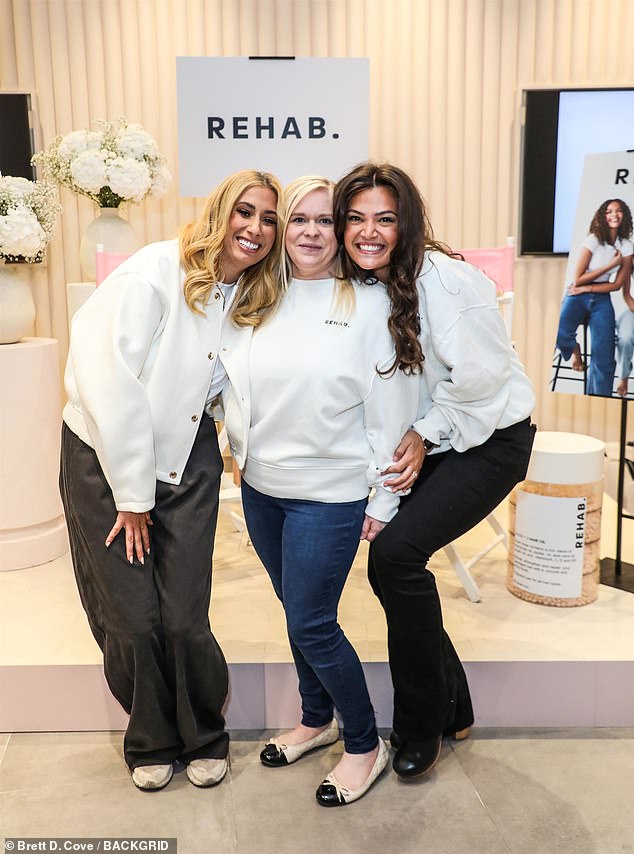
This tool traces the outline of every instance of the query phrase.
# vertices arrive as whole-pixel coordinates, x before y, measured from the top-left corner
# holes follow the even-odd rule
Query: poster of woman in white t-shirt
[[[587,234],[576,253],[574,264],[569,267],[569,277],[561,308],[556,346],[564,362],[569,362],[573,371],[585,372],[585,390],[587,394],[610,397],[614,393],[616,362],[616,316],[611,294],[623,290],[625,283],[630,281],[634,248],[632,241],[632,214],[629,206],[622,198],[608,198],[601,203],[592,217]],[[627,377],[624,394],[620,376],[617,393],[624,397],[627,392]],[[583,326],[588,330],[589,340],[578,332]],[[623,333],[627,334],[627,321]]]

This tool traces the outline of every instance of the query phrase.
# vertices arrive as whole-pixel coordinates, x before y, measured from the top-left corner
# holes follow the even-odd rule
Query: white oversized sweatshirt
[[[356,306],[349,317],[334,308],[335,281],[331,279],[311,281],[293,280],[277,312],[253,332],[249,329],[223,333],[221,358],[232,384],[223,393],[227,431],[245,479],[256,490],[277,497],[332,502],[360,501],[376,488],[367,508],[368,516],[388,522],[397,512],[399,497],[381,486],[386,477],[380,473],[390,466],[395,448],[417,415],[418,380],[398,370],[385,378],[377,373],[394,361],[394,345],[387,327],[389,301],[383,285],[354,284]]]

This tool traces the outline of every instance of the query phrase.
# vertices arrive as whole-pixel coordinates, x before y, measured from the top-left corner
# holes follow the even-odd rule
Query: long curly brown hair
[[[632,214],[628,205],[621,199],[616,198],[614,199],[608,199],[602,203],[595,213],[591,222],[589,230],[599,241],[602,244],[611,244],[612,238],[606,217],[607,209],[610,204],[619,204],[623,213],[623,218],[617,232],[617,237],[624,239],[631,239],[633,228]]]
[[[344,235],[347,217],[353,197],[360,192],[379,186],[387,188],[395,198],[398,208],[398,240],[390,258],[389,273],[385,282],[391,305],[388,327],[395,343],[396,356],[391,371],[398,368],[407,374],[421,372],[424,356],[419,339],[420,323],[416,281],[421,271],[426,249],[435,249],[451,255],[449,248],[434,239],[433,232],[421,194],[411,178],[401,169],[391,164],[367,162],[358,165],[337,182],[333,198],[334,227],[339,246],[339,253],[342,276],[371,284],[377,282],[377,276],[361,268],[350,259],[344,247]]]

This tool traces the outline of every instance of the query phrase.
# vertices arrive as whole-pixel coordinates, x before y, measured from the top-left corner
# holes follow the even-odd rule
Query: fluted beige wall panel
[[[97,119],[115,119],[121,115],[143,124],[155,136],[177,180],[176,55],[226,55],[368,56],[371,61],[370,156],[392,160],[413,174],[429,204],[437,236],[457,247],[498,245],[517,232],[522,87],[631,85],[634,81],[634,2],[627,0],[507,0],[163,0],[0,0],[0,88],[35,92],[43,145],[57,134],[92,126]],[[614,440],[618,430],[620,403],[549,393],[548,382],[565,267],[562,259],[519,258],[516,266],[515,340],[538,391],[537,420],[542,428],[578,431]],[[64,211],[46,266],[32,270],[32,281],[38,309],[37,334],[58,337],[63,355],[67,346],[65,282],[80,280],[78,253],[80,236],[95,212],[89,201],[62,190]],[[202,201],[178,198],[176,182],[165,199],[129,207],[125,213],[144,242],[174,236],[179,224],[197,215]],[[201,82],[201,86],[232,86],[232,80]],[[344,79],[336,96],[346,98]]]

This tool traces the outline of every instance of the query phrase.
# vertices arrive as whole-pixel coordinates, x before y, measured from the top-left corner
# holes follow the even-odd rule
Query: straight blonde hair
[[[298,178],[287,185],[284,192],[283,221],[282,239],[284,248],[281,258],[280,269],[280,278],[283,290],[286,291],[292,278],[292,263],[286,250],[286,237],[288,225],[293,212],[297,206],[309,193],[319,190],[325,190],[332,202],[335,183],[324,177],[316,175],[306,175]],[[335,279],[335,289],[332,308],[333,313],[343,319],[349,318],[354,312],[356,303],[354,288],[349,279],[341,275],[338,251],[333,260],[333,275]]]
[[[274,245],[266,257],[246,270],[239,278],[237,293],[232,305],[231,318],[239,326],[258,326],[265,316],[277,306],[281,293],[278,275],[282,244],[283,202],[283,191],[277,178],[270,173],[251,170],[242,170],[227,177],[209,196],[200,218],[184,226],[181,231],[179,241],[181,265],[185,271],[184,292],[186,303],[194,313],[203,314],[213,288],[224,279],[222,264],[222,252],[230,218],[237,203],[244,194],[253,187],[263,187],[272,190],[276,196],[276,212],[278,221]]]

